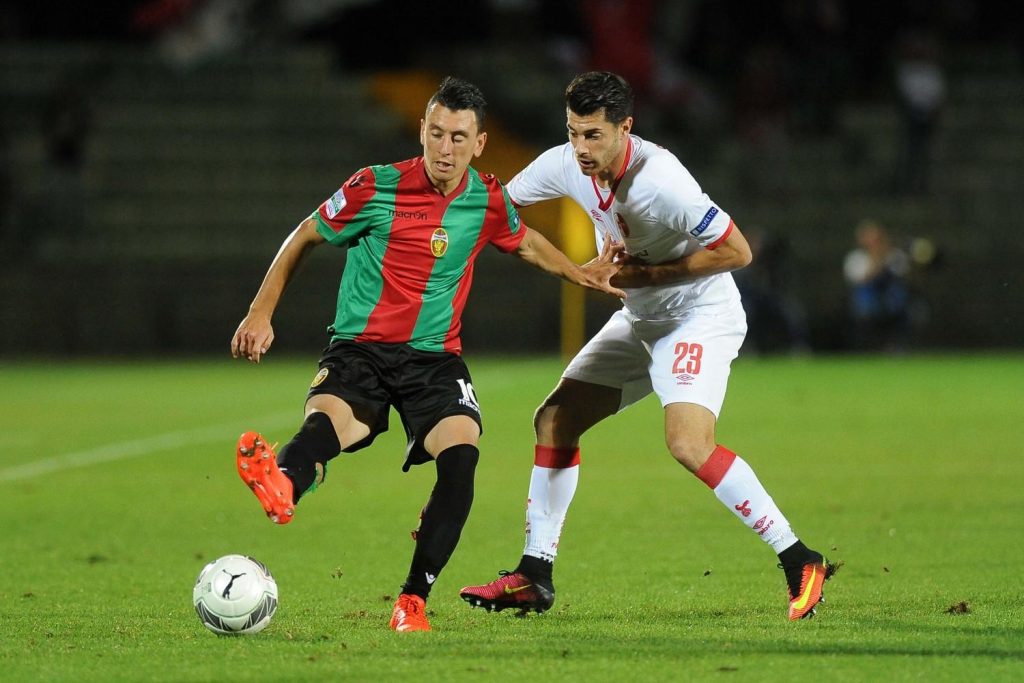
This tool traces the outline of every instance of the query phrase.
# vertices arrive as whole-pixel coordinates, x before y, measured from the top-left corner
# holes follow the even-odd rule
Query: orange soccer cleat
[[[242,480],[253,492],[259,500],[268,517],[276,524],[285,524],[292,520],[294,513],[293,485],[290,479],[279,469],[273,448],[269,446],[259,433],[250,431],[242,434],[238,442],[236,454],[236,461],[238,472]]]
[[[425,600],[417,595],[402,593],[395,604],[389,626],[393,630],[398,632],[431,631],[431,627],[425,612]]]
[[[787,580],[790,599],[788,611],[788,620],[795,620],[813,617],[816,612],[816,605],[824,602],[823,585],[838,569],[841,563],[831,564],[819,554],[813,552],[802,565],[783,567]]]

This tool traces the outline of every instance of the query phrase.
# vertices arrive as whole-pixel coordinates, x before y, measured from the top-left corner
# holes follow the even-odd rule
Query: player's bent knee
[[[575,444],[588,426],[581,416],[561,405],[544,403],[535,412],[534,427],[538,443],[565,445]]]
[[[439,472],[449,474],[454,478],[472,480],[479,460],[479,450],[476,446],[469,444],[459,444],[448,448],[438,454],[437,465]]]
[[[554,414],[557,409],[557,407],[544,402],[535,410],[533,422],[535,433],[538,437],[542,437],[542,431],[546,435],[550,434],[552,422],[554,418]]]
[[[352,407],[345,401],[335,396],[324,394],[309,397],[306,404],[307,416],[319,413],[326,415],[333,426],[342,450],[366,438],[371,432],[370,426],[356,417]]]
[[[667,441],[667,445],[672,457],[691,472],[696,472],[709,458],[715,447],[715,443],[707,443],[703,440],[699,440],[684,438],[678,438]]]
[[[433,427],[424,439],[423,444],[426,451],[436,458],[443,452],[454,446],[463,445],[477,446],[480,434],[480,425],[472,418],[465,415],[452,415],[444,418]]]

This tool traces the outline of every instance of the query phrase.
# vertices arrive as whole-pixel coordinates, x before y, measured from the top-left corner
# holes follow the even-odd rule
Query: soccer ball
[[[193,590],[193,603],[200,620],[209,630],[221,635],[250,634],[258,633],[270,623],[278,605],[278,590],[275,580],[265,565],[250,557],[234,554],[224,556],[206,565],[199,574]]]

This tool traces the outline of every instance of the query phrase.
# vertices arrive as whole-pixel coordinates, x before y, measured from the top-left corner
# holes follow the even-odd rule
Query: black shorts
[[[404,471],[411,466],[433,460],[424,448],[423,441],[432,428],[443,418],[456,415],[470,416],[483,430],[480,412],[468,369],[460,356],[451,353],[420,351],[406,344],[342,341],[332,342],[324,351],[319,364],[319,370],[310,387],[308,397],[325,394],[339,397],[351,406],[357,418],[370,427],[370,435],[346,448],[344,452],[353,452],[370,445],[377,435],[389,429],[389,408],[393,405],[401,418],[408,441]]]

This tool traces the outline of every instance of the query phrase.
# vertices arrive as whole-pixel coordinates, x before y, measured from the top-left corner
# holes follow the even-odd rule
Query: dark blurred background
[[[478,83],[491,101],[491,143],[477,167],[509,180],[509,161],[496,137],[531,155],[564,141],[563,89],[573,74],[593,68],[616,70],[631,81],[639,96],[634,132],[674,151],[715,201],[729,211],[755,247],[755,265],[737,274],[751,325],[744,352],[781,353],[1021,348],[1024,337],[1024,217],[1018,209],[1024,185],[1024,44],[1013,3],[952,0],[889,2],[834,0],[735,1],[491,0],[433,3],[356,0],[116,0],[63,6],[59,12],[49,3],[5,3],[0,10],[0,136],[0,351],[4,356],[223,353],[277,248],[286,234],[357,168],[418,155],[416,124],[396,101],[423,108],[422,90],[401,85],[455,74]],[[463,335],[469,353],[558,351],[558,283],[491,249],[479,266]],[[275,318],[278,350],[314,353],[325,343],[344,255],[325,246],[294,281]],[[588,332],[598,328],[615,302],[588,297]],[[557,238],[556,225],[534,225]]]

